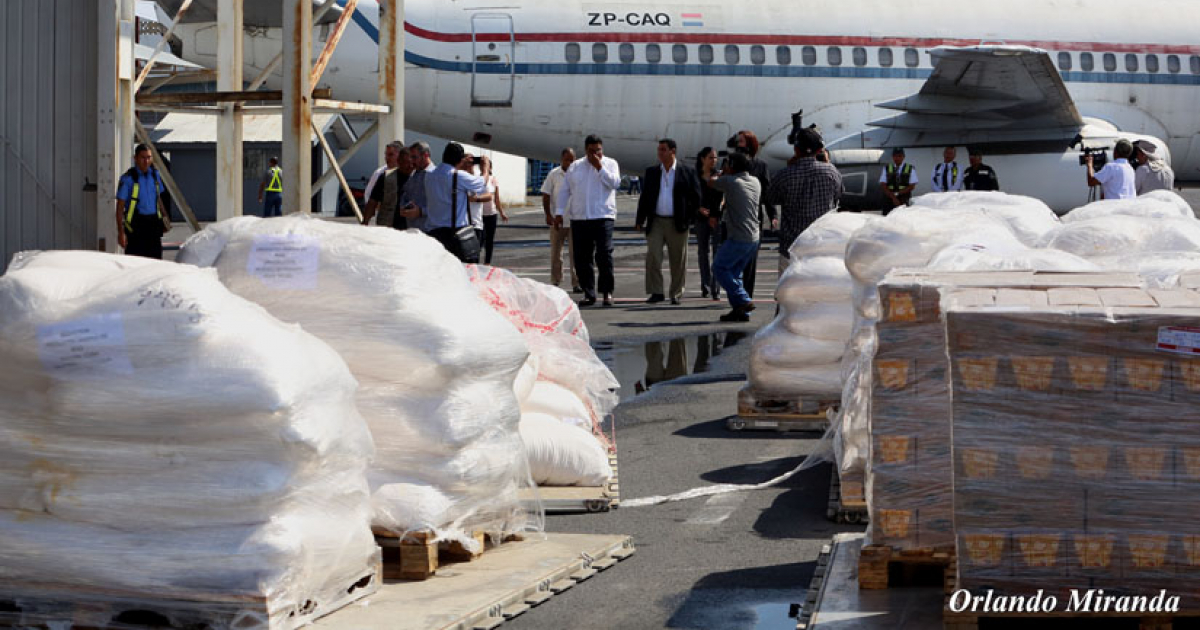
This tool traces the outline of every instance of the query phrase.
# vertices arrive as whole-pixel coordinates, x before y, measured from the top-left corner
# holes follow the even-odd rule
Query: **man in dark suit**
[[[674,140],[666,138],[659,141],[657,152],[659,164],[647,169],[643,181],[644,191],[639,199],[636,223],[638,231],[645,231],[648,245],[645,284],[648,295],[647,303],[657,303],[665,300],[661,267],[663,245],[667,247],[671,277],[670,292],[671,304],[678,304],[684,292],[689,230],[700,208],[700,183],[695,169],[676,160],[677,145]]]

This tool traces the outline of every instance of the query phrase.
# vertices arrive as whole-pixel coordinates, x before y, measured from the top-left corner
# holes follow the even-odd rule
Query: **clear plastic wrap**
[[[1157,219],[1194,219],[1195,215],[1190,205],[1174,191],[1157,190],[1133,199],[1100,200],[1073,210],[1063,216],[1061,220],[1066,224],[1106,217],[1120,216],[1152,220]]]
[[[1034,247],[1041,243],[1047,233],[1060,225],[1060,219],[1046,204],[1035,198],[992,191],[964,191],[960,192],[926,194],[914,199],[911,206],[948,210],[972,211],[1004,221],[1012,232],[1021,242],[1030,247]]]
[[[478,544],[472,533],[482,531],[494,538],[541,527],[541,515],[525,512],[517,495],[520,488],[532,485],[518,433],[520,413],[513,384],[529,353],[516,329],[481,300],[462,266],[434,240],[421,234],[343,224],[296,216],[264,220],[246,216],[212,225],[183,244],[178,261],[215,267],[227,288],[259,304],[281,320],[299,324],[337,349],[359,381],[357,403],[375,439],[377,454],[369,472],[375,526],[401,535],[417,529],[432,529],[440,539],[459,541],[471,550]],[[488,463],[478,471],[470,467],[482,461]]]
[[[373,452],[372,439],[353,402],[357,385],[344,361],[325,343],[296,326],[285,324],[222,286],[215,272],[158,261],[86,252],[20,253],[0,282],[0,558],[0,600],[21,602],[25,623],[38,626],[82,621],[38,601],[97,602],[119,609],[183,610],[206,619],[237,612],[237,602],[263,602],[239,627],[286,627],[309,614],[314,602],[330,606],[355,582],[375,574],[377,549],[371,533],[367,466]]]
[[[951,496],[952,479],[950,401],[944,327],[941,304],[944,294],[970,287],[1003,287],[982,290],[1006,300],[1012,294],[1026,294],[1029,287],[1053,287],[1056,295],[1081,287],[1103,286],[1110,290],[1139,290],[1140,279],[1132,274],[1084,273],[1059,274],[1003,271],[987,273],[942,273],[925,270],[897,270],[879,284],[882,315],[877,325],[877,346],[873,358],[870,424],[870,456],[867,469],[867,499],[871,517],[870,542],[900,549],[934,548],[947,549],[954,544]],[[993,340],[1001,334],[992,330]]]
[[[1049,234],[1045,247],[1065,251],[1088,259],[1151,253],[1200,251],[1200,222],[1194,218],[1150,218],[1115,214],[1065,224]],[[1133,203],[1140,200],[1120,200],[1113,203]]]
[[[585,435],[563,429],[550,431],[538,437],[536,449],[528,438],[530,463],[535,480],[544,485],[602,485],[595,481],[599,472],[591,455],[612,451],[615,447],[605,434],[604,426],[617,402],[616,391],[620,383],[589,344],[587,330],[576,305],[567,293],[556,287],[519,277],[508,270],[469,264],[467,273],[480,295],[492,308],[510,321],[522,334],[536,363],[535,381],[520,400],[522,414],[538,414],[538,420],[522,423],[522,436],[530,437],[545,424],[538,421],[544,416],[552,417],[570,427],[583,428]],[[564,439],[557,449],[548,447],[547,440]],[[573,477],[568,465],[578,465]],[[605,455],[603,470],[609,469]]]
[[[1200,524],[1188,517],[1200,487],[1200,361],[1195,323],[1200,319],[1200,295],[1190,290],[1076,290],[1053,295],[1036,291],[1006,297],[979,291],[950,295],[945,305],[953,407],[954,509],[958,554],[958,588],[995,590],[996,595],[1060,594],[1068,589],[1103,589],[1106,595],[1155,596],[1162,590],[1181,598],[1181,610],[1196,609],[1200,577]]]

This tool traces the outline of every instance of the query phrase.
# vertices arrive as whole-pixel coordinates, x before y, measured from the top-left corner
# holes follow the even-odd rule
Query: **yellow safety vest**
[[[893,162],[888,164],[886,168],[887,176],[887,187],[893,192],[898,192],[904,190],[909,184],[913,167],[905,162],[899,171]]]
[[[126,231],[133,233],[132,219],[136,211],[137,202],[139,198],[140,186],[139,179],[133,169],[125,174],[130,176],[133,182],[131,197],[127,205],[127,211],[124,220],[124,224]],[[156,214],[161,222],[162,216],[161,206],[158,203],[156,198]],[[154,176],[154,170],[149,171]]]
[[[266,189],[267,192],[282,192],[281,173],[281,167],[272,167],[269,171],[271,178]]]

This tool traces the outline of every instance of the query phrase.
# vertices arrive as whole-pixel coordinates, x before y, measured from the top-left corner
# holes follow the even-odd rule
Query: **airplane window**
[[[802,60],[804,65],[815,65],[817,61],[817,54],[815,48],[811,46],[806,46],[802,48]]]
[[[1137,55],[1133,54],[1126,54],[1125,57],[1125,67],[1128,72],[1137,72],[1139,68],[1139,61]]]
[[[657,44],[649,44],[646,48],[645,54],[647,63],[656,64],[660,62],[662,54],[661,51],[661,47]]]
[[[724,50],[725,62],[730,65],[737,65],[740,61],[740,50],[738,46],[734,45],[727,45]]]
[[[790,47],[786,46],[778,46],[776,50],[777,61],[778,65],[790,65],[792,61],[792,56]]]
[[[1080,66],[1083,71],[1090,71],[1094,70],[1094,58],[1092,53],[1088,52],[1083,52],[1080,57]]]
[[[904,53],[905,57],[905,65],[908,67],[917,67],[919,64],[919,52],[914,48],[907,48]]]
[[[678,64],[683,64],[688,62],[688,51],[686,46],[682,44],[675,44],[672,49],[672,53],[673,61]]]
[[[867,52],[865,48],[861,47],[855,47],[852,51],[853,62],[855,66],[865,66],[867,62]]]
[[[608,60],[608,46],[604,43],[594,43],[592,50],[592,58],[595,63],[606,63]]]
[[[1112,53],[1105,53],[1103,56],[1103,61],[1104,69],[1109,72],[1114,72],[1117,68],[1116,56]]]
[[[878,59],[880,67],[891,67],[894,61],[893,56],[893,51],[889,48],[880,48],[878,51]]]
[[[759,45],[751,46],[751,62],[756,65],[761,65],[765,63],[766,59],[765,49]]]
[[[1070,71],[1072,68],[1072,63],[1071,54],[1067,52],[1060,52],[1058,55],[1058,66],[1061,71]]]
[[[698,57],[700,62],[707,65],[713,63],[714,59],[714,53],[711,45],[704,44],[699,46],[698,51]]]
[[[1200,74],[1200,56],[1194,55],[1190,57],[1190,70],[1192,74]]]
[[[619,58],[622,63],[632,63],[635,59],[635,53],[633,45],[628,43],[624,43],[619,46]]]
[[[1180,58],[1176,55],[1169,55],[1167,58],[1167,65],[1169,73],[1179,73],[1181,70],[1181,63]]]
[[[1157,55],[1152,54],[1146,56],[1146,70],[1151,73],[1156,73],[1160,71],[1159,59]]]
[[[827,50],[827,61],[830,66],[840,66],[842,63],[842,52],[840,48],[836,47],[829,47]]]
[[[565,58],[568,63],[578,63],[581,59],[581,49],[579,44],[575,43],[568,43],[565,48]]]

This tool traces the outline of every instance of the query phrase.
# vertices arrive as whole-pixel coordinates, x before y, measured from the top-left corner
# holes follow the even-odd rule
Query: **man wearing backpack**
[[[121,176],[118,186],[116,208],[116,218],[118,230],[118,243],[128,255],[162,259],[162,237],[170,228],[169,218],[164,211],[161,200],[163,185],[158,171],[153,168],[151,152],[147,145],[140,144],[136,147],[134,157],[135,165]]]

